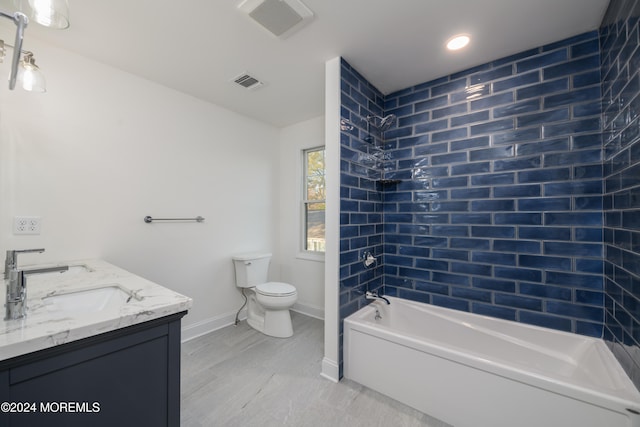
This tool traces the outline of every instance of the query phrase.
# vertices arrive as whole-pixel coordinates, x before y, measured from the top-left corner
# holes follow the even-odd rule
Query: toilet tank
[[[259,284],[268,282],[268,270],[271,257],[271,253],[252,253],[237,255],[232,257],[234,263],[236,280],[236,286],[243,288],[253,287]]]

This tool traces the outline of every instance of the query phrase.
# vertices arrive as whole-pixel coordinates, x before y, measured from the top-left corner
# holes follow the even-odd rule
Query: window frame
[[[308,153],[318,151],[324,151],[325,165],[325,178],[326,176],[326,150],[324,145],[301,149],[301,167],[300,182],[301,186],[300,193],[300,228],[299,251],[298,258],[316,261],[324,261],[325,251],[316,251],[307,249],[307,235],[308,231],[307,222],[307,208],[309,204],[316,203],[325,203],[325,214],[326,212],[326,195],[324,200],[309,200],[307,197],[308,161]],[[325,182],[325,192],[326,190],[326,180]],[[325,225],[326,227],[326,218]]]

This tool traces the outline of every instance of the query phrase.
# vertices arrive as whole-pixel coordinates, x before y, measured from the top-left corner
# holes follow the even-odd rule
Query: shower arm
[[[16,33],[14,45],[14,48],[11,65],[11,69],[9,81],[9,89],[12,90],[15,88],[21,52],[22,52],[22,46],[24,34],[24,30],[27,26],[29,21],[26,15],[20,12],[16,12],[12,14],[7,13],[0,10],[0,16],[12,20],[16,26]]]

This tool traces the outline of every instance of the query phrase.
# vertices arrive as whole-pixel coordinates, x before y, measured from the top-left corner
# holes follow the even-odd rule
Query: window
[[[304,174],[302,203],[303,207],[303,250],[307,252],[318,253],[325,253],[325,151],[323,147],[303,150]]]

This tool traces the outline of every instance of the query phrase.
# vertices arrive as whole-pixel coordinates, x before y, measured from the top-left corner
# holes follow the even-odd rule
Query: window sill
[[[299,252],[296,256],[297,259],[299,259],[318,262],[324,262],[325,258],[324,253],[303,252]]]

